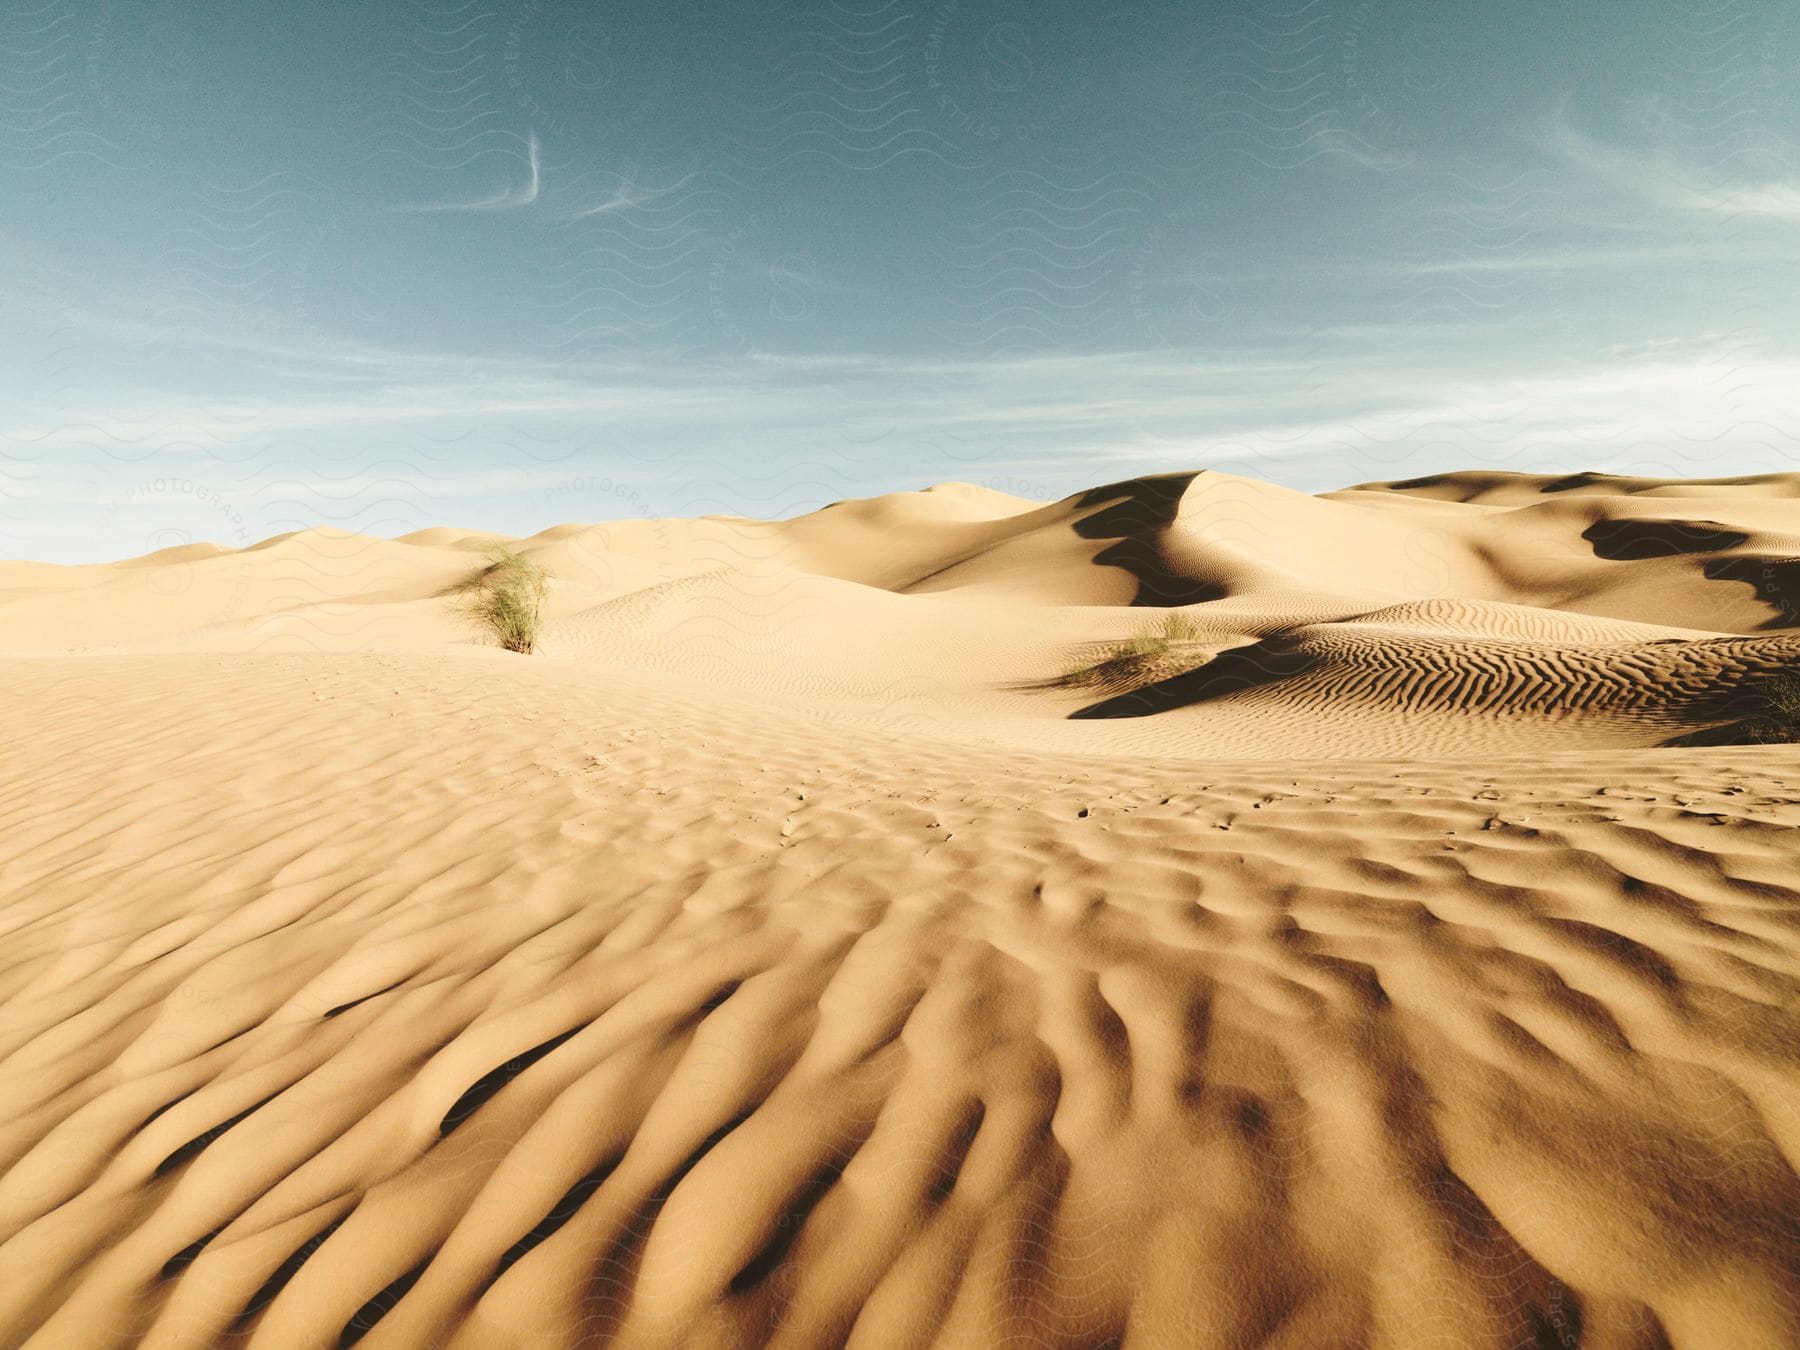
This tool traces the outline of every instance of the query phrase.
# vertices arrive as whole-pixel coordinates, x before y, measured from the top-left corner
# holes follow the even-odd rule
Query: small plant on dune
[[[1138,686],[1201,663],[1192,658],[1191,647],[1202,637],[1202,629],[1187,614],[1171,612],[1158,622],[1127,638],[1101,645],[1097,658],[1073,664],[1052,683],[1060,687],[1114,689]]]
[[[491,552],[489,564],[458,588],[465,616],[493,635],[502,648],[527,655],[535,649],[539,628],[541,604],[550,578],[543,567],[516,551],[502,546]]]
[[[1761,729],[1761,740],[1783,743],[1800,741],[1800,671],[1783,671],[1769,678],[1762,689],[1767,710]]]

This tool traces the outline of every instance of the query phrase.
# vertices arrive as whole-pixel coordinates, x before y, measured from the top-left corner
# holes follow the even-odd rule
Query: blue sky
[[[524,533],[563,521],[664,514],[787,514],[846,497],[961,478],[1043,498],[1142,472],[1213,467],[1312,490],[1465,466],[1708,475],[1800,468],[1800,13],[1780,0],[1701,5],[1671,0],[1317,0],[1227,4],[1156,0],[594,4],[471,0],[352,4],[263,0],[24,0],[0,20],[0,556],[95,561],[203,538],[234,546],[313,523],[387,535],[442,522]]]

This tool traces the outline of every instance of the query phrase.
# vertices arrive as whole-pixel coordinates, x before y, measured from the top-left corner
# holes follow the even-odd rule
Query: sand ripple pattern
[[[1793,868],[1800,756],[1787,747],[1452,764],[1240,765],[941,751],[661,677],[613,675],[478,654],[18,659],[1,665],[0,876],[0,1328],[35,1345],[1068,1345],[1776,1345],[1798,1341],[1800,905]]]

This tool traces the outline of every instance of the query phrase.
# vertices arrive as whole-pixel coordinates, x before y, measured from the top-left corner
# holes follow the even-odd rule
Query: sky
[[[1701,476],[1800,469],[1800,7],[1778,0],[935,0],[567,2],[563,0],[19,0],[0,17],[0,557],[96,562],[202,539],[233,547],[319,523],[382,536],[443,523],[523,534],[566,521],[715,513],[781,517],[837,500],[960,479],[1043,500],[1147,472],[1217,468],[1311,491],[1466,467]]]

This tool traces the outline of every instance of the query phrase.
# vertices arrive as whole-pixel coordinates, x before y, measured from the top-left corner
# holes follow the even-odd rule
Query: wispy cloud
[[[605,428],[609,437],[661,439],[674,434],[724,445],[775,427],[831,427],[848,445],[876,437],[957,439],[997,448],[1035,439],[1052,448],[1075,441],[1112,446],[1102,458],[1140,456],[1146,440],[1196,462],[1341,450],[1481,462],[1556,445],[1580,452],[1666,450],[1703,454],[1733,439],[1791,454],[1800,408],[1800,360],[1668,339],[1617,348],[1573,369],[1477,373],[1468,365],[1388,367],[1380,355],[1351,348],[1307,361],[1125,352],[962,359],[869,355],[596,361],[582,365],[457,357],[437,367],[423,354],[382,367],[361,353],[332,392],[295,388],[279,397],[150,393],[112,395],[41,410],[0,426],[0,441],[29,447],[158,452],[186,462],[278,439],[440,437],[545,427],[578,437],[585,428]]]
[[[1368,270],[1399,276],[1512,276],[1566,272],[1619,272],[1637,270],[1653,274],[1672,269],[1709,265],[1743,268],[1750,265],[1800,266],[1800,252],[1771,242],[1759,247],[1740,238],[1691,237],[1667,244],[1625,245],[1570,244],[1517,253],[1426,261],[1400,261],[1372,264]]]
[[[634,183],[627,177],[612,194],[598,203],[575,210],[572,214],[571,219],[582,219],[634,209],[677,191],[689,181],[692,175],[685,175],[676,182],[664,187],[648,187]]]
[[[1738,168],[1738,156],[1720,156],[1702,165],[1692,154],[1682,154],[1661,123],[1652,120],[1643,144],[1634,146],[1595,137],[1576,129],[1560,109],[1549,121],[1549,141],[1569,164],[1670,209],[1718,215],[1800,221],[1800,180],[1747,176]]]
[[[526,175],[523,181],[500,189],[489,196],[473,200],[413,205],[397,208],[403,212],[485,212],[509,210],[530,205],[538,200],[542,185],[539,142],[534,128],[527,133]]]
[[[1748,187],[1694,194],[1696,208],[1729,214],[1759,215],[1784,220],[1800,221],[1800,182],[1771,182]]]
[[[477,199],[400,206],[392,209],[400,213],[495,212],[514,210],[534,205],[544,196],[545,186],[541,145],[533,128],[527,132],[525,174],[521,180]],[[614,189],[596,201],[590,199],[587,205],[557,209],[557,219],[576,221],[638,209],[680,190],[694,177],[689,174],[666,186],[650,186],[632,181],[630,176],[622,177]],[[565,187],[560,195],[571,195]]]
[[[1304,421],[1285,418],[1271,405],[1272,420],[1230,432],[1193,435],[1147,433],[1137,444],[1121,443],[1111,452],[1114,459],[1140,458],[1147,442],[1164,458],[1195,465],[1335,456],[1405,466],[1562,464],[1568,467],[1657,466],[1670,474],[1766,470],[1800,449],[1793,427],[1800,412],[1800,359],[1736,358],[1720,349],[1677,360],[1651,351],[1624,353],[1572,371],[1478,380],[1464,376],[1423,385],[1413,400]]]

